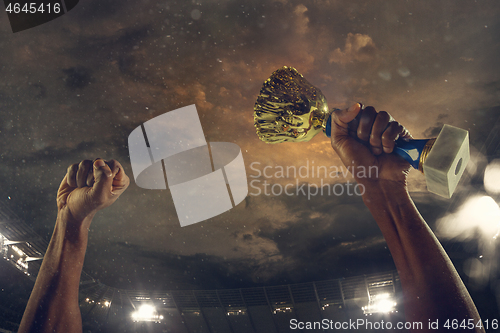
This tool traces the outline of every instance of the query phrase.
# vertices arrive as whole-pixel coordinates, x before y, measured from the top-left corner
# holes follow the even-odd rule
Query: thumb
[[[349,123],[354,120],[361,110],[361,103],[357,103],[346,109],[340,110],[336,110],[332,113],[331,126],[331,136],[332,140],[337,140],[340,136],[349,135]]]
[[[347,109],[339,110],[335,110],[333,114],[332,120],[338,125],[345,126],[350,122],[356,118],[361,109],[361,107],[360,103],[356,103]]]
[[[113,175],[111,170],[109,166],[105,162],[105,161],[101,159],[97,159],[93,165],[93,169],[95,182],[92,187],[93,191],[92,190],[93,194],[99,196],[107,192],[111,191],[113,180]]]

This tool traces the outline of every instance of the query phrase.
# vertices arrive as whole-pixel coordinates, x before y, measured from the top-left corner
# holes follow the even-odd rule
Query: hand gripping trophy
[[[331,131],[331,115],[336,109],[328,110],[326,99],[320,90],[309,83],[295,68],[285,66],[275,71],[264,83],[254,107],[254,122],[258,136],[263,141],[269,143],[294,142],[310,141],[318,132],[324,132],[329,138]],[[415,168],[424,173],[429,191],[447,198],[451,197],[464,171],[469,159],[469,138],[468,131],[445,124],[437,138],[418,140],[406,140],[401,138],[396,141],[394,152],[406,160]]]

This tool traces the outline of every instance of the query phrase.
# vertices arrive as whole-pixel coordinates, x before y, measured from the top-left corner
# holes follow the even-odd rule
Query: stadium
[[[368,332],[366,320],[373,325],[383,320],[404,321],[400,304],[401,290],[397,272],[392,272],[298,284],[236,289],[206,290],[156,291],[118,289],[104,285],[83,271],[80,284],[80,304],[85,332],[125,332],[236,333],[268,332],[274,333],[291,331],[293,320],[297,320],[297,328],[303,323],[321,323],[321,329],[311,330],[321,332],[326,327],[331,330],[350,329],[346,324],[356,322],[356,327]],[[6,206],[2,215],[1,231],[0,242],[2,253],[2,301],[0,323],[1,332],[15,332],[24,309],[47,244],[21,221],[5,213]],[[6,275],[16,278],[10,285],[5,285]],[[9,293],[9,300],[4,296]]]

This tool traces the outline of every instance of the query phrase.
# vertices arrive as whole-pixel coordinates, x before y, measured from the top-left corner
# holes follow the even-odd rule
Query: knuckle
[[[89,175],[86,180],[87,184],[87,185],[91,186],[94,182],[94,179],[93,174],[89,173]]]
[[[375,108],[372,106],[366,106],[363,110],[363,111],[376,112]]]
[[[377,119],[378,119],[382,121],[388,122],[389,121],[391,117],[390,114],[385,111],[379,111],[377,115]]]
[[[400,131],[400,127],[402,127],[398,122],[394,121],[392,123],[391,121],[389,128],[388,135],[395,135]]]
[[[79,165],[79,168],[85,168],[89,166],[90,164],[91,166],[92,161],[90,160],[83,160],[79,163],[78,167]]]
[[[357,132],[358,138],[363,141],[368,141],[369,139],[369,135],[360,127]]]
[[[375,109],[372,107],[368,107],[364,109],[363,112],[362,116],[368,117],[369,118],[373,118],[375,117],[377,113]]]
[[[110,160],[105,160],[106,165],[111,169],[113,169],[113,168],[116,164],[116,160],[112,159]]]
[[[384,144],[384,146],[386,146],[393,141],[393,134],[391,132],[387,131],[382,135],[382,140]]]
[[[389,136],[384,136],[382,139],[382,143],[383,147],[390,148],[392,148],[394,145],[394,139],[393,137],[388,135]]]
[[[373,132],[370,136],[370,144],[373,146],[379,146],[381,142],[381,137],[373,134]]]

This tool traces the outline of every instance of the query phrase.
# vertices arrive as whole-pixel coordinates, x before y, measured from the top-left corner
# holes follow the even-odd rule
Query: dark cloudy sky
[[[130,131],[149,119],[182,106],[196,104],[207,141],[236,143],[242,150],[249,182],[266,166],[342,166],[322,134],[307,143],[268,145],[258,140],[253,123],[253,106],[264,79],[283,65],[292,66],[323,91],[331,107],[346,107],[357,101],[388,111],[418,138],[436,136],[444,123],[470,130],[472,158],[466,177],[457,190],[456,199],[445,200],[425,192],[425,178],[415,170],[410,177],[410,188],[424,217],[434,227],[438,219],[455,212],[468,196],[485,193],[481,174],[494,153],[486,143],[500,114],[500,42],[500,3],[496,0],[466,1],[381,1],[238,1],[179,1],[83,0],[65,16],[35,28],[13,34],[5,13],[0,14],[0,198],[41,235],[49,239],[56,218],[55,193],[68,165],[84,159],[103,158],[119,160],[132,178],[127,142]],[[108,285],[121,288],[226,288],[327,279],[393,269],[392,260],[379,230],[358,196],[282,196],[251,195],[234,209],[204,222],[180,228],[169,190],[155,191],[141,189],[133,183],[113,206],[99,213],[93,221],[84,270]],[[324,178],[324,182],[344,184],[349,178]],[[283,185],[296,179],[271,178],[269,182]],[[301,183],[319,183],[321,179],[309,177],[299,179]]]

